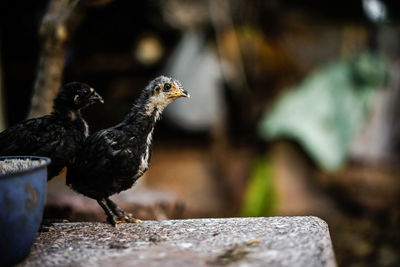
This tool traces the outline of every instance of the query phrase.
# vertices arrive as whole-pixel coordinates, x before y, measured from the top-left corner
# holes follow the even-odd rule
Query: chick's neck
[[[73,121],[74,121],[77,119],[82,119],[82,117],[80,109],[75,109],[69,108],[65,106],[57,106],[57,104],[54,108],[53,114],[54,114],[59,117]]]
[[[143,93],[136,102],[129,113],[125,117],[123,123],[125,126],[124,128],[129,131],[132,131],[132,134],[138,135],[144,137],[146,137],[153,132],[153,127],[154,129],[155,124],[159,119],[162,112],[165,106],[153,104],[151,97],[148,97]]]

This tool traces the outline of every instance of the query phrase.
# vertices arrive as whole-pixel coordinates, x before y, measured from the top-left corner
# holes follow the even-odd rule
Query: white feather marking
[[[89,129],[88,124],[84,121],[83,120],[84,126],[84,136],[87,137],[89,136]]]
[[[74,121],[79,117],[80,119],[80,115],[73,111],[70,111],[69,114],[70,119],[73,121]],[[86,121],[82,120],[83,121],[84,135],[86,137],[90,136],[89,135],[89,131],[88,124],[87,125]]]
[[[151,145],[153,130],[154,130],[153,128],[147,136],[146,143],[146,148],[145,152],[141,157],[141,159],[139,167],[137,176],[141,176],[148,168],[148,163],[150,151],[150,143]]]
[[[162,93],[160,93],[150,97],[149,101],[146,106],[146,110],[145,114],[150,117],[153,113],[156,108],[157,110],[157,111],[155,115],[155,120],[158,120],[164,108],[170,104],[173,100],[174,99],[169,98],[166,94]]]

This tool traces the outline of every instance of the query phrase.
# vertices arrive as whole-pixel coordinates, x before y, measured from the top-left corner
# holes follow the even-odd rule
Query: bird
[[[71,82],[62,86],[53,102],[53,111],[49,114],[41,117],[24,120],[8,128],[0,133],[0,156],[41,156],[50,158],[51,162],[47,170],[48,174],[47,179],[48,181],[59,174],[62,169],[75,158],[75,156],[82,145],[85,139],[89,134],[88,126],[81,114],[82,109],[96,103],[104,103],[103,98],[90,86],[84,83],[78,82]]]
[[[88,137],[72,165],[67,167],[66,184],[75,191],[97,201],[106,214],[108,222],[115,226],[120,223],[129,223],[140,222],[130,213],[126,212],[108,197],[125,190],[131,188],[134,184],[148,169],[151,156],[152,138],[155,125],[159,119],[165,107],[178,98],[190,96],[178,80],[164,76],[159,76],[148,83],[134,103],[131,109],[119,124],[109,128],[98,131]]]

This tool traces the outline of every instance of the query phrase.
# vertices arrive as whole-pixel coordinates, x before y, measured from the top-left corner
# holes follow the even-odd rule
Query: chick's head
[[[149,100],[154,104],[160,107],[166,106],[172,102],[176,99],[180,97],[185,97],[189,98],[190,96],[187,91],[186,91],[178,80],[164,76],[159,76],[151,82],[147,88],[149,95]]]
[[[95,103],[104,103],[103,98],[90,86],[84,83],[76,82],[72,82],[63,86],[60,91],[54,102],[56,107],[59,106],[63,106],[74,110],[78,110],[86,107]]]

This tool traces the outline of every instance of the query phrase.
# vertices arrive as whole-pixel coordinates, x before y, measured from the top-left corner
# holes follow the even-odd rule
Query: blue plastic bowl
[[[41,160],[41,164],[36,166],[10,173],[0,174],[0,265],[5,266],[13,265],[24,259],[29,253],[41,223],[46,196],[47,176],[47,167],[50,163],[50,159],[43,157],[18,156],[14,157],[0,157],[0,161],[7,159],[22,159]]]

